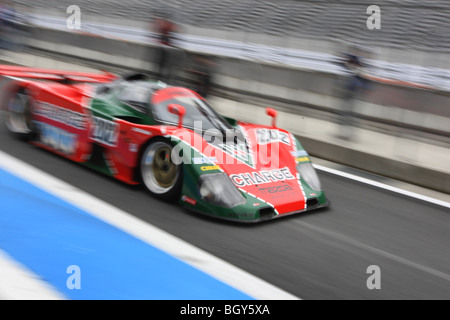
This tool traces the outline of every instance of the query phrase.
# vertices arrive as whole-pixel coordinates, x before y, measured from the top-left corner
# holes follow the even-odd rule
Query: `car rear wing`
[[[68,84],[73,83],[101,83],[113,81],[118,78],[116,75],[106,72],[100,73],[93,73],[70,71],[66,71],[19,66],[5,65],[0,65],[0,76],[15,77],[19,78],[34,79],[46,80],[60,82]]]

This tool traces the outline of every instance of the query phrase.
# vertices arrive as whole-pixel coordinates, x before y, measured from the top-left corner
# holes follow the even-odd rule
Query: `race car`
[[[272,119],[272,125],[258,125],[220,116],[201,95],[184,87],[172,86],[153,79],[148,75],[137,73],[121,76],[108,73],[85,73],[2,65],[0,69],[0,99],[3,121],[8,131],[42,148],[132,185],[141,183],[151,195],[167,201],[175,202],[193,211],[220,218],[242,222],[258,222],[325,207],[329,204],[308,154],[294,135],[276,126],[277,111],[267,107],[267,113]]]

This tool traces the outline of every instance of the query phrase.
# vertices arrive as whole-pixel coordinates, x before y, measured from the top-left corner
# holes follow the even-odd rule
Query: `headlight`
[[[310,162],[304,162],[302,163],[298,163],[296,167],[297,170],[300,175],[300,176],[309,186],[311,188],[317,191],[321,191],[321,185],[318,177],[316,172],[314,168]]]
[[[230,208],[240,205],[246,202],[246,200],[241,193],[232,182],[228,176],[224,173],[214,173],[212,174],[204,174],[200,176],[199,183],[199,189],[200,195],[202,199],[209,202],[223,207]]]

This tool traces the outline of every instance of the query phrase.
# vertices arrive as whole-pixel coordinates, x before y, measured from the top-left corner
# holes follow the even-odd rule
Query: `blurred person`
[[[213,60],[209,57],[202,55],[195,55],[194,59],[194,65],[189,69],[187,71],[194,75],[195,86],[194,89],[198,94],[205,98],[206,98],[210,95],[212,82],[213,70],[215,64]]]
[[[353,47],[350,53],[345,53],[339,62],[340,65],[346,70],[346,74],[344,80],[340,86],[340,90],[342,101],[342,105],[340,109],[340,116],[339,123],[341,127],[338,137],[347,140],[353,140],[356,138],[354,134],[354,128],[357,124],[355,120],[354,109],[355,111],[356,102],[359,97],[366,92],[369,87],[369,81],[365,76],[368,66],[364,60],[363,51],[357,47]]]
[[[178,27],[170,18],[168,14],[158,14],[155,19],[152,28],[156,34],[156,40],[160,47],[157,50],[157,57],[156,61],[158,64],[158,69],[157,76],[159,80],[167,82],[170,81],[172,74],[172,63],[173,53],[175,48],[174,41],[175,37],[175,33],[178,32]]]

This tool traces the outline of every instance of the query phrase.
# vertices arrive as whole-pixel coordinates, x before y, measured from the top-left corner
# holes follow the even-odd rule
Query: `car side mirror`
[[[277,111],[272,108],[266,108],[266,114],[270,116],[271,118],[272,116],[272,127],[276,127],[276,121],[277,115]]]
[[[185,109],[183,106],[175,104],[169,104],[168,107],[168,111],[171,113],[179,116],[179,120],[178,127],[180,127],[181,129],[183,122],[183,118],[185,114]]]

